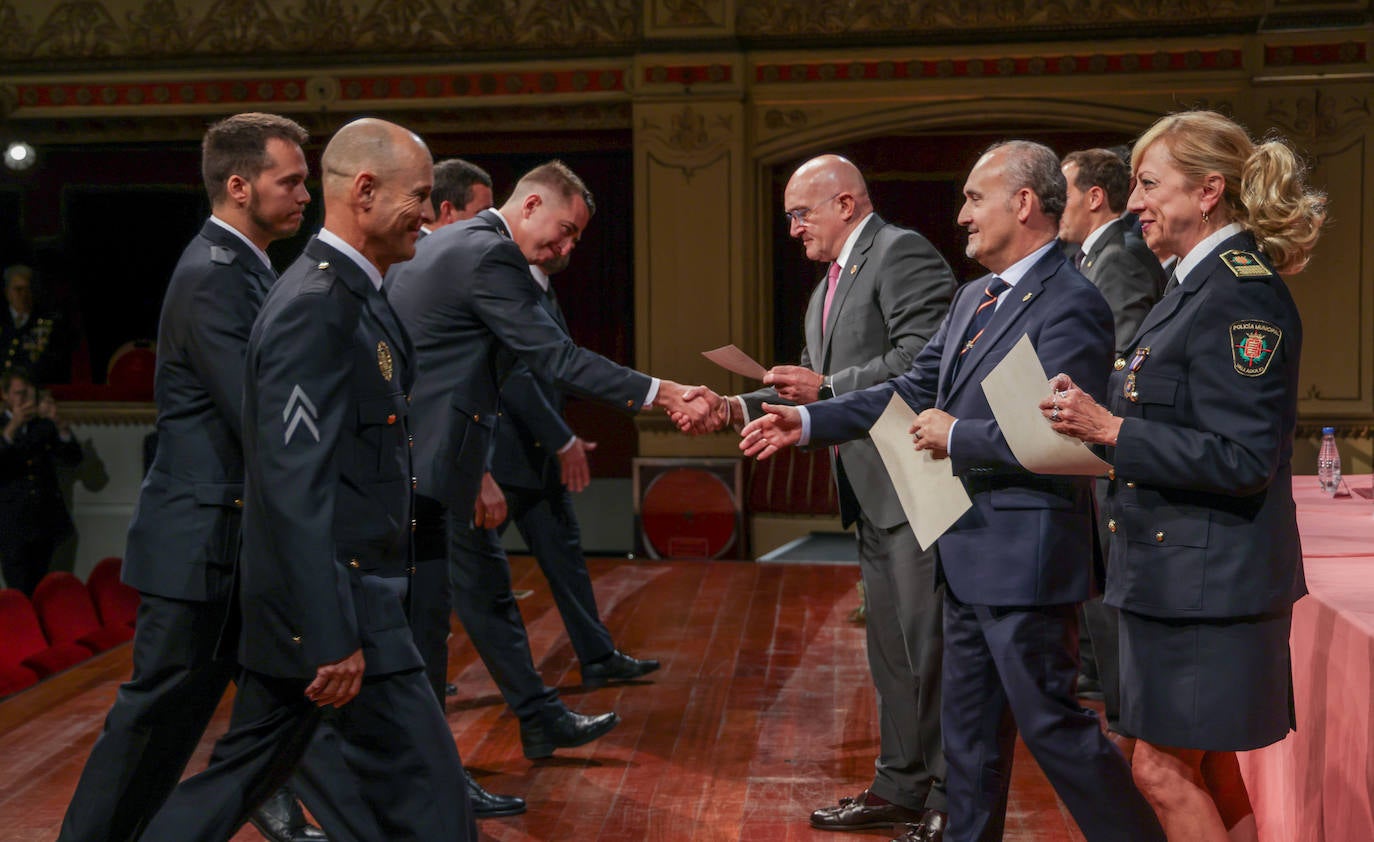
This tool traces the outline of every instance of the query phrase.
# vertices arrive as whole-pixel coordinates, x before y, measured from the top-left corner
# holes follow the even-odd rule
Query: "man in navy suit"
[[[1103,735],[1094,714],[1079,707],[1073,694],[1077,667],[1077,606],[1093,589],[1092,478],[1033,475],[1018,464],[998,426],[979,384],[1023,335],[1030,336],[1048,373],[1067,372],[1089,393],[1103,395],[1113,346],[1112,313],[1096,288],[1066,262],[1055,241],[1067,188],[1055,154],[1039,144],[1014,140],[991,147],[977,162],[966,181],[959,223],[969,231],[966,253],[993,273],[960,289],[941,328],[904,375],[871,388],[802,407],[775,407],[743,430],[742,450],[763,459],[790,443],[832,444],[863,436],[886,407],[893,389],[921,413],[912,428],[917,448],[951,460],[974,505],[936,544],[937,574],[945,584],[942,724],[948,768],[949,827],[910,826],[902,840],[999,840],[1002,836],[1017,729],[1088,840],[1164,840],[1164,834],[1150,806],[1135,787],[1125,758]]]

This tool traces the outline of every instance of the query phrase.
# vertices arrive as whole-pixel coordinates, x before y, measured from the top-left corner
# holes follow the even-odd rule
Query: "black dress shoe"
[[[618,724],[619,718],[614,712],[593,716],[585,716],[569,710],[552,717],[538,717],[529,722],[521,721],[520,732],[524,756],[532,760],[551,757],[555,749],[581,746],[603,736]]]
[[[301,805],[289,788],[283,787],[249,815],[249,821],[269,842],[329,842],[326,834],[306,821]]]
[[[448,683],[444,687],[444,692],[446,697],[452,697],[457,695],[458,691],[456,684]]]
[[[855,830],[871,828],[888,827],[921,821],[924,811],[908,808],[888,802],[868,804],[870,792],[866,790],[854,798],[841,798],[838,804],[820,808],[811,814],[810,821],[814,828],[829,830]]]
[[[486,790],[464,769],[467,793],[476,817],[483,818],[518,815],[526,812],[526,802],[521,797],[494,794]]]
[[[920,822],[907,824],[905,833],[901,836],[891,842],[943,842],[945,835],[947,816],[943,811],[933,810],[928,810]]]
[[[611,654],[593,663],[583,665],[581,669],[583,687],[594,688],[601,687],[612,681],[622,681],[635,679],[660,669],[660,662],[655,659],[636,659],[617,650],[613,650]]]

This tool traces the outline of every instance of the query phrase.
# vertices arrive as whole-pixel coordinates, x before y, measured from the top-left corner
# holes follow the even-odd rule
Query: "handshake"
[[[723,396],[704,386],[686,387],[670,381],[662,381],[655,404],[664,408],[671,419],[682,432],[695,435],[718,431],[728,426],[742,427],[746,421],[743,402],[739,396]],[[763,383],[774,388],[780,398],[792,404],[805,404],[815,402],[825,381],[822,375],[801,366],[776,366],[765,373]],[[771,413],[773,407],[765,405]]]

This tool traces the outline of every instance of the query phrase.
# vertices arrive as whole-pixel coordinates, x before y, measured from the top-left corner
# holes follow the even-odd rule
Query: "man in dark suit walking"
[[[40,415],[34,386],[25,372],[14,368],[0,373],[0,563],[6,586],[31,595],[50,567],[53,552],[59,541],[72,531],[72,522],[58,483],[56,467],[80,464],[83,455],[81,447],[64,421]]]
[[[390,287],[391,300],[416,343],[419,373],[413,408],[417,441],[418,513],[421,529],[452,535],[470,525],[488,529],[500,521],[491,512],[475,511],[479,487],[489,466],[490,443],[497,418],[499,389],[517,360],[526,364],[535,375],[557,386],[607,402],[631,412],[654,404],[701,419],[720,401],[715,395],[687,403],[684,386],[636,372],[575,345],[540,303],[528,266],[568,254],[588,223],[594,207],[583,181],[560,162],[549,162],[524,175],[503,207],[442,228],[423,240],[415,258],[397,269]],[[515,705],[525,754],[532,759],[550,756],[555,749],[582,745],[607,733],[618,722],[613,712],[590,718],[572,712],[556,696],[535,692]]]
[[[476,833],[451,732],[425,678],[405,614],[412,569],[413,472],[409,398],[415,372],[414,349],[381,290],[385,269],[412,256],[421,225],[431,220],[432,161],[423,141],[400,125],[365,118],[342,127],[322,153],[325,226],[268,295],[248,342],[243,401],[245,474],[244,549],[240,566],[240,680],[229,731],[217,743],[208,769],[180,785],[144,833],[147,839],[228,840],[252,808],[290,774],[323,718],[329,717],[359,794],[351,815],[319,814],[326,831],[347,827],[358,839],[474,840]]]
[[[874,212],[863,176],[848,159],[826,154],[802,164],[790,179],[783,195],[791,235],[801,241],[809,259],[829,264],[826,280],[815,288],[804,318],[806,341],[799,366],[775,366],[763,380],[769,387],[731,400],[735,418],[759,418],[763,402],[802,405],[871,386],[904,373],[944,320],[955,285],[951,270],[927,239],[915,232],[886,222]],[[943,823],[945,766],[940,730],[941,593],[936,581],[934,553],[920,549],[873,442],[862,437],[830,451],[844,525],[855,524],[864,589],[868,659],[877,694],[880,744],[873,783],[859,795],[814,811],[810,823],[829,830],[853,830],[904,822]]]
[[[302,147],[308,136],[296,122],[274,115],[248,112],[218,122],[206,132],[202,145],[202,170],[213,213],[180,257],[166,293],[160,319],[156,380],[158,446],[130,526],[122,579],[141,593],[131,679],[122,685],[73,795],[59,837],[62,842],[122,841],[135,838],[176,784],[236,670],[233,656],[217,647],[229,609],[233,572],[239,549],[243,474],[241,409],[244,353],[253,321],[276,276],[265,250],[270,242],[295,235],[310,197],[304,185],[308,170]],[[274,796],[254,820],[280,840],[324,839],[319,831],[306,825],[294,797],[285,793]]]
[[[1127,762],[1101,732],[1095,715],[1079,707],[1072,692],[1077,669],[1077,605],[1091,593],[1093,565],[1091,478],[1032,475],[1018,464],[995,420],[979,384],[1023,335],[1029,336],[1048,372],[1066,372],[1090,394],[1103,394],[1112,348],[1110,312],[1100,293],[1067,263],[1055,243],[1065,195],[1064,179],[1054,152],[1038,144],[1015,140],[989,148],[969,173],[959,222],[970,232],[966,253],[993,273],[960,289],[941,328],[905,374],[886,383],[806,407],[769,407],[768,415],[745,427],[741,448],[762,458],[789,444],[840,442],[863,436],[885,408],[894,389],[921,414],[913,428],[917,447],[949,460],[970,494],[974,506],[935,544],[939,571],[945,583],[942,724],[948,770],[949,826],[936,831],[913,825],[902,839],[997,840],[1002,837],[1016,732],[1020,734],[1088,840],[1164,840],[1152,809],[1134,786]]]

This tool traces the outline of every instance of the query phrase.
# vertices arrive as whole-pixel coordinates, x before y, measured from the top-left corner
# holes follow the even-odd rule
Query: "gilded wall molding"
[[[699,110],[689,103],[675,111],[641,116],[636,127],[642,138],[641,142],[650,150],[650,156],[659,164],[677,169],[688,181],[699,170],[717,161],[735,139],[735,119],[733,114]]]
[[[1350,93],[1331,93],[1315,88],[1309,92],[1298,95],[1269,98],[1264,119],[1282,130],[1292,140],[1313,143],[1325,143],[1351,132],[1363,129],[1371,117],[1369,96]]]

